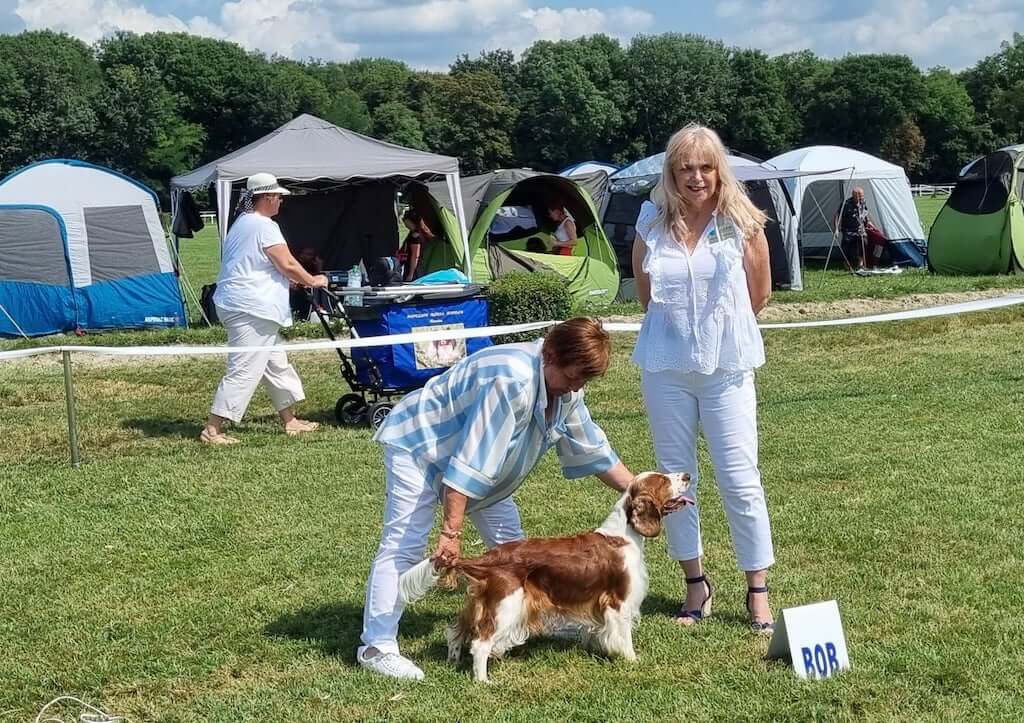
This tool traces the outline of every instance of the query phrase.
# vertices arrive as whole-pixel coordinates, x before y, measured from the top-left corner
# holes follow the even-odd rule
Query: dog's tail
[[[461,577],[473,582],[478,581],[471,560],[464,560],[437,570],[433,561],[428,557],[408,570],[399,577],[399,593],[401,601],[406,604],[417,602],[424,597],[437,586],[447,590],[456,590]]]
[[[428,558],[413,566],[399,577],[399,593],[401,601],[407,605],[421,599],[432,589],[436,586],[442,574],[436,569],[432,560]]]

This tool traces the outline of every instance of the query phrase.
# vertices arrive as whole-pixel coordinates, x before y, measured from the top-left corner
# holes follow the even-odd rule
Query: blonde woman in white
[[[771,283],[768,246],[763,229],[765,215],[752,203],[730,169],[723,144],[714,130],[691,124],[676,133],[668,143],[661,181],[639,212],[632,258],[639,298],[646,312],[633,356],[642,373],[642,387],[659,467],[664,470],[690,472],[696,484],[698,427],[704,430],[729,525],[738,566],[745,573],[747,585],[746,604],[753,632],[770,635],[774,624],[768,600],[767,568],[775,562],[765,496],[759,473],[754,370],[765,362],[764,347],[755,318],[770,298]],[[682,565],[687,596],[675,620],[688,627],[710,616],[714,589],[703,568],[698,506],[692,506],[665,519],[669,554]]]

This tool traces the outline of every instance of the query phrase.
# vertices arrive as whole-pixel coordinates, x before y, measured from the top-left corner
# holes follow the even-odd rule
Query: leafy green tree
[[[202,128],[207,141],[199,156],[201,161],[211,160],[257,139],[304,111],[320,115],[326,110],[329,98],[323,83],[311,75],[298,63],[282,59],[269,60],[261,54],[248,52],[233,43],[179,33],[151,33],[144,35],[120,33],[99,42],[97,50],[100,65],[104,68],[121,65],[155,69],[155,75],[175,98],[183,120]]]
[[[342,127],[363,134],[370,132],[372,120],[366,104],[355,91],[347,88],[335,92],[329,103],[323,119]]]
[[[636,111],[634,135],[642,139],[647,153],[662,152],[670,136],[678,129],[691,122],[698,122],[720,131],[726,127],[735,102],[736,83],[727,48],[720,42],[689,34],[666,33],[658,36],[637,36],[632,42],[627,53],[631,102]]]
[[[432,85],[425,94],[426,100],[422,116],[425,135],[432,150],[460,158],[462,173],[480,173],[507,165],[512,157],[512,135],[517,114],[497,77],[489,71],[463,71],[446,76],[437,76],[429,81]]]
[[[756,50],[736,51],[731,58],[732,73],[736,81],[735,106],[727,121],[723,135],[727,143],[734,148],[765,159],[786,150],[796,136],[797,125],[794,109],[786,97],[785,86],[777,66],[762,52]]]
[[[917,145],[910,138],[915,134],[911,127],[925,105],[926,88],[920,71],[907,56],[881,54],[848,56],[836,62],[831,73],[817,84],[817,92],[810,102],[805,121],[806,140],[817,143],[830,143],[849,146],[877,155],[886,155],[883,149],[893,150],[901,147],[910,154],[901,158],[892,157],[892,161],[914,164],[920,159],[908,151]]]
[[[409,106],[410,102],[410,84],[415,76],[413,72],[404,62],[382,58],[357,59],[342,66],[344,77],[348,87],[355,91],[364,101],[372,114],[378,107],[387,103],[396,102]]]
[[[986,124],[980,123],[971,100],[964,85],[958,77],[945,68],[934,68],[928,72],[924,79],[926,91],[925,101],[918,118],[918,125],[926,141],[921,176],[932,181],[951,180],[956,178],[959,171],[971,158],[985,152],[990,130]]]
[[[623,129],[627,85],[617,78],[615,50],[606,39],[592,38],[579,41],[537,42],[524,53],[519,65],[520,111],[515,141],[520,162],[546,170],[556,170],[574,161],[593,158],[607,158]]]
[[[154,69],[117,64],[104,70],[104,86],[97,109],[101,127],[99,161],[145,181],[166,198],[167,182],[169,178],[192,167],[196,162],[205,137],[201,127],[183,120],[177,113],[175,99],[161,84]]]
[[[974,67],[964,72],[961,77],[982,121],[990,123],[997,144],[1020,143],[1024,138],[1024,33],[1014,33],[1012,40],[1002,43],[1000,51],[979,61]]]
[[[783,84],[783,94],[792,111],[791,119],[794,124],[792,140],[789,145],[798,144],[804,139],[808,125],[807,116],[812,106],[812,102],[818,93],[818,88],[828,80],[835,65],[835,61],[820,58],[808,50],[774,56],[770,62],[774,65]]]
[[[101,74],[89,47],[82,42],[69,36],[48,31],[35,31],[0,37],[0,71],[6,75],[4,92],[6,113],[15,119],[16,132],[3,140],[0,155],[13,166],[3,168],[8,172],[15,166],[45,158],[66,157],[93,160],[97,144],[99,122],[95,109],[103,88]]]
[[[413,110],[400,101],[390,101],[376,107],[372,115],[373,119],[372,134],[375,138],[411,148],[426,150],[427,148],[419,118]]]
[[[489,72],[497,78],[508,97],[514,100],[519,88],[519,66],[512,51],[501,49],[489,51],[483,51],[475,59],[466,54],[460,55],[450,66],[450,75],[455,76],[466,73]]]

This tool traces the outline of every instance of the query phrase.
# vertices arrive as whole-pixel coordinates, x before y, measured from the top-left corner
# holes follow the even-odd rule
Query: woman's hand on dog
[[[443,536],[439,540],[435,552],[431,557],[437,569],[448,567],[456,563],[460,558],[461,550],[460,539]]]

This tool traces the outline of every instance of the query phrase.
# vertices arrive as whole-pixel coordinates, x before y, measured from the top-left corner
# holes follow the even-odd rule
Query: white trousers
[[[399,599],[398,581],[401,574],[425,558],[429,535],[434,523],[436,509],[439,505],[436,493],[431,489],[419,467],[408,452],[391,446],[384,446],[386,493],[383,529],[381,541],[368,578],[363,619],[362,645],[357,650],[358,655],[371,646],[383,652],[398,652],[397,638],[399,623],[404,607]],[[524,539],[518,508],[510,497],[469,516],[488,548],[507,542]]]
[[[212,414],[228,419],[236,423],[241,420],[258,385],[262,382],[268,392],[275,410],[279,412],[305,399],[303,387],[296,371],[289,363],[284,351],[257,351],[228,354],[225,375],[217,388],[211,410]],[[218,308],[218,316],[226,328],[229,346],[266,346],[278,344],[280,326],[276,323],[241,312],[223,311]]]
[[[646,372],[642,373],[642,387],[658,464],[663,472],[689,472],[692,479],[691,494],[696,501],[697,483],[697,446],[698,426],[703,427],[727,519],[739,568],[745,572],[768,568],[775,560],[765,497],[757,462],[758,450],[754,373],[717,371],[711,374],[672,371]],[[665,523],[669,555],[674,560],[691,560],[703,555],[698,506],[688,506],[668,516]]]

